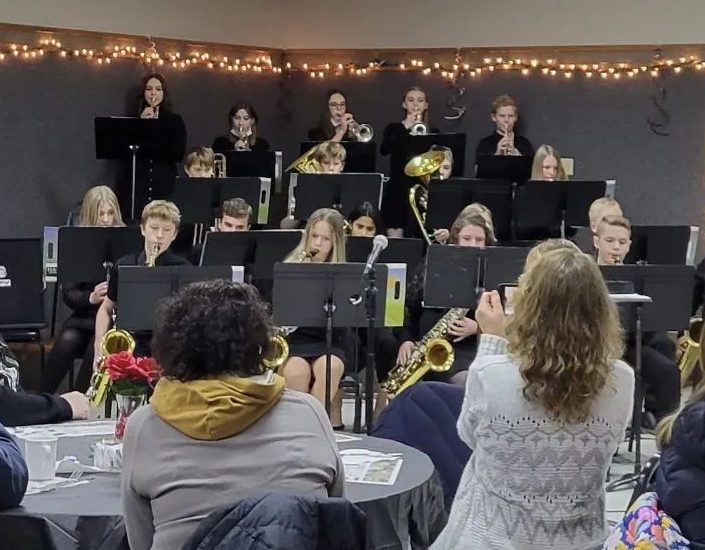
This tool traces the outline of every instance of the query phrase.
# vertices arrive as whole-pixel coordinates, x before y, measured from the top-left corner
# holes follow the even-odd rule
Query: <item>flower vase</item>
[[[145,403],[146,399],[146,393],[131,395],[116,393],[115,397],[117,405],[117,413],[118,413],[114,436],[117,441],[122,441],[124,434],[126,424],[130,416],[134,411]]]

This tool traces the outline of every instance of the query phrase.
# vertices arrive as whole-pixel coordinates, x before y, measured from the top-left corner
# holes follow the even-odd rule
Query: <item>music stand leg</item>
[[[130,145],[129,148],[132,153],[132,162],[131,185],[131,208],[130,212],[132,221],[135,219],[135,207],[136,185],[136,171],[137,153],[139,149],[139,145]]]
[[[634,387],[634,398],[632,416],[632,424],[630,432],[629,445],[630,451],[634,442],[634,472],[621,477],[607,486],[606,491],[610,492],[635,485],[638,481],[641,471],[641,431],[643,396],[643,392],[641,372],[642,352],[641,348],[642,344],[642,308],[641,304],[636,304],[636,349],[634,371],[635,384]]]
[[[370,435],[372,431],[374,411],[373,410],[373,398],[374,378],[376,371],[375,342],[376,306],[377,295],[376,278],[376,271],[373,265],[368,275],[365,291],[365,301],[367,321],[367,354],[366,369],[365,414],[366,434]]]
[[[332,390],[331,387],[331,377],[332,363],[331,359],[332,349],[332,332],[333,334],[332,320],[333,314],[335,307],[333,303],[332,290],[324,306],[324,310],[326,314],[326,350],[325,373],[325,409],[330,419],[331,397]]]

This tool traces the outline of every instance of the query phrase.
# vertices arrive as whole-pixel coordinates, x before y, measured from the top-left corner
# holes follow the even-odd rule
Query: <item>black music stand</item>
[[[137,157],[174,162],[177,155],[177,145],[173,143],[172,125],[160,119],[144,119],[137,117],[95,117],[94,123],[96,150],[96,158],[113,160],[131,158],[131,202],[130,211],[131,219],[135,219],[136,173]]]
[[[426,259],[423,299],[423,306],[428,308],[433,307],[443,308],[460,307],[474,309],[482,289],[481,279],[484,262],[484,249],[433,244],[428,249]]]
[[[387,282],[387,266],[377,265],[378,272],[372,282],[383,281],[378,286],[374,284],[373,296],[363,303],[363,264],[299,263],[277,263],[274,267],[273,308],[275,324],[279,326],[324,327],[326,332],[326,380],[325,403],[326,413],[330,412],[331,389],[330,384],[332,338],[333,326],[341,328],[366,327],[373,329],[384,325]],[[374,351],[368,357],[368,382],[374,375]],[[369,385],[366,389],[366,411],[370,411],[373,387]],[[368,432],[372,429],[371,415],[366,418]],[[374,333],[369,343],[374,344]],[[375,307],[369,312],[369,306]]]
[[[640,226],[636,225],[631,227],[631,238],[632,242],[630,250],[625,259],[625,263],[645,262],[649,264],[678,265],[686,264],[691,234],[690,226]]]
[[[282,176],[282,153],[278,151],[223,151],[226,159],[226,176],[231,177],[237,177],[252,176],[268,178],[275,183],[276,192],[281,192]]]
[[[301,220],[306,219],[317,209],[326,207],[339,209],[344,215],[363,202],[369,202],[379,208],[381,204],[383,181],[383,175],[376,173],[310,174],[291,173],[290,177],[289,192],[289,204],[295,204],[294,217]]]
[[[523,271],[530,247],[489,247],[484,249],[484,254],[485,260],[483,278],[482,280],[484,289],[495,289],[501,284],[515,284]]]
[[[67,226],[59,228],[58,246],[59,250],[57,279],[60,284],[69,283],[95,283],[106,280],[107,272],[118,259],[143,247],[143,238],[138,227],[92,227]]]
[[[407,272],[412,275],[414,274],[423,257],[425,246],[424,241],[420,239],[406,238],[389,238],[387,248],[380,253],[378,261],[381,263],[391,264],[398,263],[407,265]],[[346,240],[346,258],[348,262],[359,263],[365,263],[372,249],[373,243],[373,239],[369,237],[353,236],[348,236]]]
[[[344,172],[355,173],[371,173],[376,172],[376,152],[377,146],[375,141],[364,142],[346,141],[339,142],[346,149],[346,156]],[[300,147],[300,154],[304,154],[313,147],[318,145],[323,142],[317,141],[304,141]]]
[[[495,232],[498,239],[503,240],[511,238],[512,208],[513,187],[511,182],[452,177],[447,180],[432,180],[429,186],[428,208],[426,216],[426,228],[429,230],[441,228],[449,228],[465,206],[476,202],[484,205],[491,211],[493,219]]]
[[[523,182],[528,180],[531,176],[531,172],[533,161],[533,156],[509,155],[479,155],[476,160],[476,177],[481,179],[504,180],[514,182]]]
[[[527,238],[541,239],[565,236],[568,227],[589,225],[590,220],[588,214],[590,206],[594,200],[605,196],[607,188],[606,181],[565,181],[555,182],[531,180],[517,185],[514,193],[513,216],[513,229],[515,238]]]
[[[176,292],[181,288],[192,283],[220,279],[236,282],[243,282],[244,270],[241,266],[225,267],[173,266],[148,267],[143,266],[119,266],[118,293],[120,299],[117,311],[117,327],[133,332],[153,331],[155,319],[155,313],[160,300]]]
[[[201,178],[176,177],[172,199],[179,208],[182,218],[182,223],[189,224],[203,223],[210,225],[223,201],[234,198],[242,198],[252,207],[254,216],[253,223],[265,225],[268,221],[269,207],[271,192],[271,181],[267,178],[251,177]]]
[[[630,281],[636,293],[649,299],[637,300],[634,304],[636,317],[633,321],[624,324],[635,324],[637,331],[635,378],[635,408],[638,404],[639,411],[635,410],[630,439],[630,451],[632,442],[636,442],[635,455],[635,476],[639,473],[641,467],[640,460],[641,412],[643,397],[643,391],[641,375],[641,336],[643,332],[660,332],[685,329],[689,326],[694,280],[694,270],[692,266],[677,265],[673,266],[651,265],[622,265],[618,266],[601,266],[603,277],[609,281]],[[635,480],[631,477],[618,485],[619,481],[614,484],[613,489]]]

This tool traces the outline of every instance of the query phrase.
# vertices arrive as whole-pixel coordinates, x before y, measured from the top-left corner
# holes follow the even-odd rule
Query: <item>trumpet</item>
[[[421,135],[428,135],[429,131],[428,125],[421,120],[421,114],[415,114],[416,122],[411,126],[409,130],[410,134],[414,136]]]
[[[238,138],[234,145],[235,150],[240,151],[250,151],[250,145],[247,139],[248,136],[244,133],[241,125],[238,125],[237,130],[231,132]]]
[[[227,177],[227,160],[226,156],[222,153],[214,153],[214,160],[215,178],[222,178]]]
[[[373,127],[369,124],[362,124],[358,123],[353,120],[351,124],[351,130],[350,130],[356,141],[365,143],[371,141],[374,136],[374,132]]]

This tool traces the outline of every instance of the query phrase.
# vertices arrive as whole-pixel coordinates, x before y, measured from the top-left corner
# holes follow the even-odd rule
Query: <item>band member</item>
[[[454,162],[454,158],[452,150],[450,147],[436,145],[432,145],[429,151],[441,151],[445,154],[444,160],[439,169],[437,174],[437,178],[443,180],[450,178],[452,174],[453,170]]]
[[[382,208],[383,217],[387,227],[388,235],[394,237],[402,237],[410,219],[410,209],[408,205],[408,193],[410,186],[410,181],[404,176],[404,168],[406,161],[405,150],[412,127],[419,122],[428,125],[428,111],[429,105],[426,94],[420,87],[412,87],[403,95],[402,106],[404,117],[402,121],[391,123],[385,128],[379,153],[386,156],[392,154],[392,163],[390,167],[390,180],[386,187]],[[436,133],[437,129],[430,129],[430,133]]]
[[[313,155],[314,160],[318,162],[322,169],[322,173],[341,173],[344,169],[346,157],[346,150],[342,144],[330,140],[319,144]]]
[[[216,231],[225,232],[231,232],[246,231],[250,230],[253,212],[252,208],[243,198],[233,198],[223,202],[221,206],[220,216],[216,221]]]
[[[188,261],[172,253],[169,248],[177,234],[180,222],[180,212],[174,203],[162,200],[155,200],[146,205],[142,212],[140,228],[144,239],[144,249],[121,258],[110,268],[110,275],[106,294],[97,312],[95,322],[94,366],[101,353],[101,342],[112,323],[118,300],[118,279],[120,266],[168,266],[191,265]],[[136,334],[135,339],[138,345],[144,345],[148,340]],[[136,354],[145,351],[137,349]]]
[[[214,151],[210,148],[201,146],[197,146],[192,148],[188,151],[184,160],[184,170],[188,177],[203,178],[210,178],[215,176],[214,171],[215,167],[214,162]]]
[[[299,327],[288,336],[290,351],[289,357],[283,367],[282,371],[287,387],[311,394],[325,405],[326,343],[325,330],[321,328]],[[300,243],[286,258],[285,262],[337,263],[346,261],[344,223],[342,215],[334,209],[323,208],[313,212],[308,221]],[[331,396],[335,398],[344,370],[345,355],[340,347],[335,346],[331,351]],[[343,420],[336,414],[336,408],[331,408],[331,421],[334,427],[341,425]],[[343,335],[336,329],[333,340],[339,341]]]
[[[614,216],[623,217],[623,212],[621,206],[616,200],[610,197],[604,197],[594,200],[590,207],[588,214],[590,222],[590,227],[593,233],[596,233],[599,222],[606,216]]]
[[[355,139],[352,133],[354,121],[353,115],[347,112],[347,99],[344,93],[338,89],[331,89],[326,94],[326,102],[322,109],[318,126],[311,128],[308,132],[308,139],[311,141],[332,141],[337,142],[351,140]]]
[[[365,201],[353,209],[348,216],[348,221],[350,225],[350,236],[356,236],[373,237],[379,234],[385,234],[384,224],[380,212],[372,203]]]
[[[563,166],[561,158],[557,151],[549,145],[541,145],[537,150],[534,156],[531,178],[532,180],[551,181],[563,181],[568,179]]]
[[[674,360],[675,346],[663,333],[643,333],[642,346],[642,371],[645,389],[645,407],[644,425],[648,428],[654,428],[659,420],[675,411],[680,403],[680,373]],[[631,243],[631,226],[629,220],[620,216],[606,216],[598,223],[594,243],[597,253],[597,265],[617,265],[622,264],[630,249]],[[625,360],[634,366],[636,359],[636,339],[633,332],[628,332]]]
[[[515,129],[519,116],[519,111],[516,102],[508,95],[500,95],[494,101],[492,105],[491,119],[495,125],[495,132],[481,140],[478,144],[476,150],[476,161],[478,156],[497,155],[533,156],[534,152],[533,146],[528,139],[520,135],[515,134]]]
[[[424,279],[423,265],[411,280],[407,292],[405,323],[403,329],[399,331],[399,339],[403,342],[398,350],[397,364],[404,365],[408,364],[417,343],[448,311],[435,308],[424,308],[422,302]],[[454,321],[448,333],[448,337],[454,347],[455,355],[453,364],[448,371],[441,373],[429,373],[424,378],[464,385],[468,368],[475,355],[477,347],[477,324],[474,320],[472,311],[469,311],[464,318]],[[449,243],[458,246],[482,248],[495,245],[494,229],[485,216],[474,210],[467,213],[461,213],[451,226]]]
[[[629,220],[623,217],[617,216],[605,216],[601,220],[597,225],[596,232],[594,236],[594,244],[597,254],[596,256],[598,265],[615,265],[622,264],[631,246],[631,226]]]
[[[62,285],[62,293],[64,302],[72,311],[68,319],[64,322],[48,357],[46,368],[42,375],[42,391],[51,393],[55,392],[66,374],[70,372],[75,359],[83,358],[75,383],[78,391],[85,392],[89,387],[93,361],[93,339],[96,313],[98,308],[105,298],[108,287],[107,280],[102,282],[66,283]],[[96,186],[88,190],[83,199],[80,216],[80,227],[117,227],[124,226],[121,216],[117,198],[112,190],[106,186]]]
[[[136,168],[135,205],[135,215],[142,211],[146,204],[155,199],[164,199],[171,196],[177,171],[176,163],[183,160],[186,143],[186,130],[182,117],[171,110],[169,91],[164,76],[154,73],[143,78],[138,99],[138,117],[145,119],[156,119],[160,121],[159,132],[153,136],[151,156],[138,155]],[[122,178],[118,192],[123,218],[129,219],[131,206],[131,173],[132,167],[130,162],[129,175]]]
[[[496,243],[496,238],[494,233],[492,213],[485,205],[478,203],[471,203],[463,208],[461,212],[458,216],[458,220],[462,217],[474,214],[482,216],[486,221],[488,228],[491,229],[492,235],[491,240]],[[441,244],[445,244],[448,240],[450,236],[450,230],[443,228],[434,230],[433,237],[435,241]]]
[[[228,116],[229,131],[227,135],[218,137],[214,141],[212,147],[215,152],[223,152],[235,150],[245,151],[250,150],[268,151],[270,147],[267,140],[259,136],[258,131],[258,116],[256,111],[252,105],[246,102],[239,102],[230,109]]]

